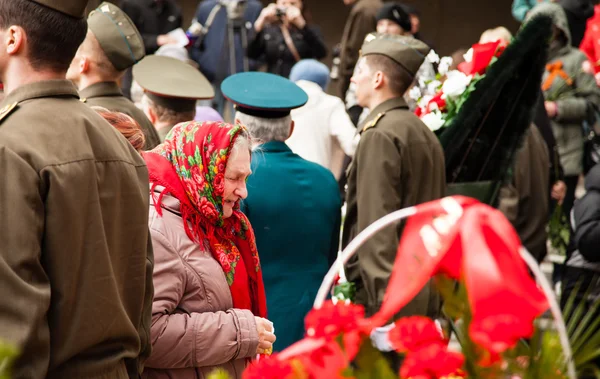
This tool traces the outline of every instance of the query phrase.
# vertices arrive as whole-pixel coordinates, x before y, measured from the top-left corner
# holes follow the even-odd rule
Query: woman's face
[[[250,153],[248,149],[241,148],[233,152],[229,157],[225,172],[225,177],[223,199],[223,217],[227,218],[231,217],[236,202],[247,197],[248,194],[246,186],[246,180],[251,173],[250,163],[251,161]]]
[[[404,29],[401,27],[395,22],[391,20],[387,19],[382,19],[377,22],[377,28],[376,26],[377,33],[383,34],[398,35],[404,35],[405,33]]]
[[[292,6],[302,10],[303,6],[303,4],[302,0],[277,0],[275,4],[279,7],[286,8]]]

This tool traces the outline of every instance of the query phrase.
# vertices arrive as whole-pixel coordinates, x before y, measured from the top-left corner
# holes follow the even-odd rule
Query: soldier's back
[[[0,297],[15,299],[8,317],[5,309],[1,309],[0,338],[18,347],[23,355],[13,369],[13,378],[127,378],[138,369],[137,356],[148,354],[149,313],[152,297],[151,283],[152,255],[147,232],[148,180],[144,161],[119,133],[90,108],[80,102],[73,86],[67,81],[49,81],[24,86],[11,92],[5,100],[6,108],[0,116],[0,169],[4,175],[0,188],[0,226],[0,258]]]

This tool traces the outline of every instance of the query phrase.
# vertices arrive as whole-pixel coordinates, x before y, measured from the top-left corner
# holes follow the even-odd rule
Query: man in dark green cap
[[[344,224],[342,242],[344,248],[359,233],[376,220],[396,210],[443,197],[446,190],[444,152],[435,134],[409,110],[403,95],[413,81],[416,73],[430,50],[425,44],[411,37],[388,35],[378,35],[367,41],[362,48],[362,55],[352,82],[356,84],[356,94],[359,105],[372,110],[363,124],[359,125],[361,136],[354,159],[348,170],[347,212]],[[356,302],[364,305],[369,316],[378,311],[384,296],[392,269],[402,229],[392,227],[380,232],[364,244],[346,266],[347,279],[356,285]],[[415,315],[436,316],[437,304],[428,286],[400,312],[402,316]]]
[[[193,120],[196,114],[196,100],[209,99],[214,98],[214,91],[212,86],[200,72],[189,64],[174,58],[163,56],[152,55],[146,58],[133,68],[133,78],[144,90],[144,96],[142,100],[144,111],[158,132],[161,141],[163,141],[172,128],[179,123]]]
[[[242,209],[248,217],[255,232],[257,246],[260,256],[270,318],[278,334],[273,350],[280,351],[304,337],[304,318],[312,306],[321,282],[338,253],[341,216],[341,202],[336,179],[328,169],[316,163],[308,161],[293,153],[285,141],[293,133],[294,127],[290,111],[304,105],[308,100],[308,95],[296,84],[285,78],[273,74],[258,72],[246,72],[231,76],[222,83],[221,89],[224,96],[236,105],[236,121],[246,126],[260,144],[260,153],[253,155],[251,168],[253,173],[247,180],[248,197],[244,200]]]
[[[150,351],[149,338],[153,292],[152,279],[152,250],[148,230],[148,173],[144,161],[123,136],[92,109],[79,101],[77,90],[66,78],[66,72],[88,29],[84,13],[87,0],[0,0],[0,78],[7,96],[0,106],[0,246],[0,341],[16,348],[21,354],[12,365],[12,378],[126,379],[139,377]]]
[[[157,132],[150,121],[139,108],[123,95],[117,82],[122,78],[126,71],[145,56],[145,51],[142,37],[129,17],[116,6],[110,3],[104,2],[88,16],[88,32],[86,38],[79,48],[67,73],[67,79],[71,80],[78,86],[81,100],[91,106],[99,106],[110,110],[124,113],[130,116],[139,123],[146,137],[145,151],[156,147],[160,142]]]

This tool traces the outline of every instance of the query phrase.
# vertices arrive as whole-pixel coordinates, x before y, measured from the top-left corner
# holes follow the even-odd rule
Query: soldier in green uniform
[[[344,223],[342,245],[346,246],[359,233],[376,220],[396,210],[443,197],[445,192],[445,166],[443,149],[434,133],[409,110],[403,96],[430,49],[423,43],[413,38],[393,35],[380,35],[366,41],[362,48],[362,55],[352,82],[356,84],[356,94],[359,105],[372,111],[363,124],[359,126],[361,137],[355,156],[348,170],[347,213]],[[367,314],[371,315],[379,310],[391,274],[402,229],[398,226],[384,229],[364,244],[345,267],[348,280],[356,284],[356,302],[365,306]],[[400,315],[424,315],[435,316],[439,304],[427,285],[416,298],[401,311]]]
[[[142,102],[145,113],[157,130],[161,143],[173,127],[179,123],[193,120],[196,114],[196,104],[197,100],[214,98],[214,91],[212,86],[204,76],[196,69],[190,65],[174,58],[163,56],[152,55],[147,57],[133,68],[133,78],[144,90],[144,96]]]
[[[77,90],[65,74],[88,29],[84,13],[87,0],[0,0],[0,79],[7,95],[0,107],[0,237],[0,340],[17,348],[21,356],[13,363],[12,378],[126,379],[139,377],[151,346],[149,339],[153,291],[152,278],[153,260],[148,228],[148,173],[143,159],[119,132],[88,106],[80,102]]]
[[[98,8],[91,12],[88,18],[88,32],[86,38],[79,48],[67,73],[67,79],[71,80],[78,86],[81,100],[91,106],[99,106],[109,110],[124,113],[132,117],[141,126],[146,138],[145,150],[151,149],[160,143],[157,131],[142,111],[123,95],[117,82],[122,78],[126,71],[145,56],[145,49],[141,35],[129,17],[114,4],[103,2]]]

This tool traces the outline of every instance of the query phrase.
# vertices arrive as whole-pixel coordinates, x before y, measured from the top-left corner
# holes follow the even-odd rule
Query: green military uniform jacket
[[[376,14],[383,4],[381,0],[358,0],[352,7],[345,25],[340,46],[340,56],[339,73],[337,78],[331,80],[328,89],[328,93],[345,100],[345,98],[355,66],[359,58],[361,47],[367,34],[376,31]]]
[[[511,182],[504,185],[500,190],[498,207],[512,224],[517,232],[523,244],[533,256],[540,260],[545,256],[547,235],[546,228],[549,218],[549,175],[548,168],[550,164],[548,148],[536,125],[531,125],[525,135],[523,144],[517,152],[513,166],[513,173]]]
[[[153,292],[152,280],[153,258],[148,226],[148,172],[144,161],[122,135],[91,109],[79,101],[79,96],[71,81],[51,80],[21,86],[9,93],[2,104],[0,115],[0,259],[0,340],[18,348],[22,354],[15,365],[12,377],[33,379],[54,378],[84,379],[109,378],[122,379],[139,377],[143,360],[150,355],[150,329]]]
[[[157,146],[161,141],[156,130],[150,121],[143,112],[143,111],[136,107],[135,104],[125,97],[116,82],[101,82],[89,86],[79,92],[82,101],[90,106],[98,106],[103,107],[111,111],[121,112],[130,116],[139,123],[144,133],[146,140],[144,150],[150,150]]]
[[[347,211],[344,223],[342,243],[344,247],[365,228],[380,218],[394,211],[443,197],[445,192],[445,166],[443,150],[436,136],[411,112],[403,98],[394,98],[383,103],[373,109],[362,127],[360,140],[352,163],[348,170]],[[364,305],[368,314],[372,315],[380,308],[392,270],[401,233],[401,226],[391,226],[379,232],[362,246],[345,267],[347,278],[356,285],[356,302]],[[428,285],[415,299],[402,310],[401,315],[434,315],[439,305]]]

